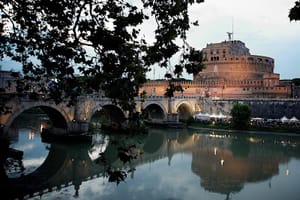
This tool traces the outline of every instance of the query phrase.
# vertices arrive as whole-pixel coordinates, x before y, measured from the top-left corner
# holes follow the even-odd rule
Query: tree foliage
[[[232,121],[232,125],[234,128],[241,129],[248,129],[251,117],[251,110],[249,106],[245,104],[243,104],[237,103],[236,105],[235,103],[231,111]]]
[[[134,1],[124,0],[2,0],[0,4],[0,11],[3,17],[8,18],[13,31],[9,34],[1,34],[0,39],[0,58],[9,57],[22,64],[24,76],[27,80],[34,81],[49,80],[55,77],[55,87],[46,88],[53,98],[60,100],[61,96],[75,98],[82,90],[82,80],[88,80],[84,90],[103,90],[106,96],[110,97],[123,106],[124,110],[131,110],[134,106],[133,98],[138,95],[138,90],[141,85],[146,82],[146,73],[153,64],[157,63],[162,67],[167,67],[171,57],[180,51],[182,56],[174,71],[174,75],[180,75],[183,68],[194,74],[201,70],[202,55],[186,43],[187,32],[192,24],[197,24],[191,22],[188,13],[189,6],[195,3],[201,3],[205,0],[138,0]],[[155,37],[154,42],[147,41],[141,34],[141,25],[151,18],[155,18],[156,26],[154,31]],[[76,79],[74,74],[78,71],[89,79]],[[182,39],[182,47],[175,42]]]
[[[174,97],[174,92],[183,92],[183,89],[181,85],[179,84],[175,84],[171,81],[169,81],[169,87],[167,88],[166,89],[164,96],[169,98]]]
[[[294,7],[291,8],[288,17],[289,15],[289,17],[291,21],[293,20],[298,21],[296,20],[300,20],[300,0],[298,0],[297,2],[296,0]]]

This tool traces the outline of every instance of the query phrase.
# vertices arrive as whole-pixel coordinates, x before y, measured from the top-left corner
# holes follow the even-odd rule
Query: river
[[[266,199],[279,200],[285,199],[296,200],[300,199],[300,137],[288,136],[282,136],[274,134],[232,133],[220,132],[213,130],[174,129],[149,129],[147,134],[131,136],[119,134],[111,134],[95,131],[93,141],[89,143],[66,144],[57,142],[53,143],[41,142],[40,131],[45,122],[45,116],[32,114],[18,118],[9,130],[10,142],[9,147],[24,152],[22,160],[9,158],[2,162],[4,174],[1,178],[1,200],[8,196],[14,199],[83,199],[131,200],[135,199],[188,200],[198,199],[217,200],[231,199],[242,200],[262,200]]]

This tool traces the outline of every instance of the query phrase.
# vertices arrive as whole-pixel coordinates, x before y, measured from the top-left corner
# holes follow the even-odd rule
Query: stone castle
[[[279,81],[281,75],[274,73],[274,59],[266,56],[251,55],[249,50],[242,41],[236,40],[232,40],[229,36],[229,40],[218,43],[212,43],[207,45],[202,51],[204,58],[204,62],[205,68],[190,81],[186,81],[176,82],[183,87],[184,91],[175,93],[174,96],[197,96],[217,98],[287,98],[291,97],[291,85]],[[152,80],[143,85],[140,91],[146,91],[148,96],[163,96],[169,83],[163,80],[158,81]]]

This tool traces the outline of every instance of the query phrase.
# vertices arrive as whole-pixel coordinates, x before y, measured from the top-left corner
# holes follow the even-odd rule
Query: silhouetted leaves
[[[22,64],[24,75],[31,85],[35,82],[47,81],[55,79],[56,85],[55,89],[44,88],[43,92],[49,92],[51,96],[57,103],[68,97],[71,101],[70,106],[82,92],[97,92],[102,89],[106,96],[111,98],[125,109],[130,111],[135,108],[134,97],[138,96],[140,86],[146,82],[146,74],[152,65],[157,63],[162,67],[168,67],[170,58],[181,50],[183,55],[180,64],[176,66],[175,75],[180,76],[184,67],[190,73],[195,74],[200,69],[198,63],[200,57],[194,55],[196,51],[185,50],[189,47],[186,41],[186,33],[191,25],[188,13],[188,9],[191,4],[204,2],[201,0],[178,0],[174,1],[156,0],[143,0],[136,2],[123,0],[109,1],[87,0],[30,0],[26,1],[22,0],[0,1],[0,11],[2,15],[8,18],[13,30],[10,34],[1,34],[0,39],[0,58],[7,56]],[[140,25],[151,17],[155,19],[157,25],[154,31],[154,41],[147,41],[140,32]],[[74,73],[79,73],[88,79],[77,79]],[[178,39],[183,40],[183,47],[177,44]],[[195,58],[197,63],[190,59]],[[139,8],[135,5],[143,5]]]
[[[181,85],[180,84],[176,85],[170,81],[169,84],[169,86],[166,90],[165,94],[164,94],[165,96],[170,98],[174,96],[174,92],[183,92],[183,89]]]
[[[110,182],[116,182],[117,184],[117,186],[120,182],[125,181],[125,180],[127,177],[127,173],[125,171],[121,170],[113,170],[111,167],[106,170],[106,171],[109,177],[108,180]]]
[[[116,160],[113,158],[115,154],[115,148],[117,153],[116,154],[117,158],[122,162],[124,166],[128,164],[138,157],[140,154],[140,152],[135,150],[137,150],[137,148],[136,144],[128,144],[122,143],[127,140],[129,139],[127,138],[124,139],[126,140],[122,140],[122,138],[118,138],[118,140],[114,139],[110,140],[111,148],[110,152],[106,152],[110,150],[107,150],[99,154],[99,157],[94,161],[99,164],[104,164],[108,177],[108,181],[111,182],[116,182],[118,186],[118,184],[123,181],[127,178],[127,173],[131,173],[136,170],[133,168],[131,168],[127,171],[123,169],[114,168],[113,165],[112,160]]]
[[[136,159],[138,155],[137,156],[134,152],[134,150],[136,147],[137,146],[133,145],[126,148],[122,147],[117,148],[119,153],[118,154],[119,158],[124,164],[131,162],[131,160]]]
[[[294,7],[290,9],[289,15],[288,15],[291,21],[293,20],[298,21],[296,20],[300,20],[300,2],[299,0],[295,2],[295,6]]]

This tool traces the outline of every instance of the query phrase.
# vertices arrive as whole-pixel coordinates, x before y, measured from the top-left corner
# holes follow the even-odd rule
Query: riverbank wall
[[[300,99],[210,99],[204,98],[200,100],[199,104],[202,112],[206,112],[212,114],[217,114],[221,113],[225,115],[229,115],[233,105],[237,103],[246,104],[251,108],[252,117],[258,117],[272,119],[279,119],[285,116],[288,118],[296,117],[296,118],[300,119]]]

